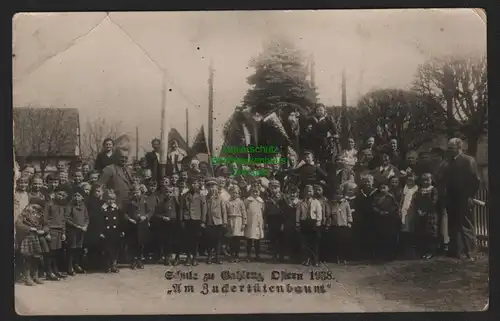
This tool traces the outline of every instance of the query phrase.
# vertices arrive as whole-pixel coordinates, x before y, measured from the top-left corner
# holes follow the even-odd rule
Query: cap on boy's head
[[[304,150],[303,153],[304,156],[309,155],[313,155],[313,152],[310,150]]]
[[[240,192],[240,190],[239,186],[235,185],[231,185],[230,189],[229,187],[229,192],[232,193],[236,192]]]
[[[195,183],[201,183],[202,180],[200,176],[196,175],[191,175],[193,176],[188,177],[187,183],[190,185],[194,184]]]
[[[78,194],[81,196],[85,195],[84,194],[81,184],[80,186],[74,187],[71,189],[71,195],[72,197]]]
[[[207,187],[211,186],[218,185],[217,179],[216,181],[214,178],[210,178],[206,180],[205,184]]]
[[[324,184],[320,183],[317,183],[313,185],[313,187],[316,191],[316,189],[320,189],[323,190],[324,188]]]
[[[280,187],[280,182],[277,180],[273,180],[275,179],[269,181],[269,187]]]
[[[71,187],[65,184],[61,184],[63,185],[58,185],[56,189],[55,190],[56,193],[61,192],[63,192],[67,194],[68,195],[72,194]]]

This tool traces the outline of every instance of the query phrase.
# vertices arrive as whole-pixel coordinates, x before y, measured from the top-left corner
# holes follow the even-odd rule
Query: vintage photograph
[[[169,315],[198,314],[486,311],[489,303],[488,216],[488,101],[485,12],[472,9],[402,9],[394,10],[321,10],[138,12],[22,13],[13,16],[13,126],[15,311],[21,315]]]

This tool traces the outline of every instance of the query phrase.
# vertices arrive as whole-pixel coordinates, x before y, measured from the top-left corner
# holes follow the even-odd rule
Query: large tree
[[[255,73],[248,77],[247,82],[251,87],[243,98],[243,104],[236,109],[233,115],[227,122],[225,128],[225,145],[241,146],[250,141],[257,143],[281,146],[290,144],[293,134],[288,119],[290,112],[297,111],[302,115],[306,115],[317,102],[317,96],[316,89],[312,86],[308,77],[307,62],[302,52],[289,39],[277,37],[269,41],[265,44],[262,52],[250,61],[250,67],[255,69]]]
[[[476,156],[479,139],[487,134],[488,120],[488,99],[487,76],[487,66],[486,57],[448,57],[432,59],[419,66],[414,83],[414,90],[419,93],[431,96],[438,102],[440,111],[446,118],[448,136],[454,136],[458,134],[466,139],[468,144],[468,153],[472,156]]]
[[[244,98],[244,105],[261,114],[265,114],[277,108],[299,108],[304,112],[313,106],[317,101],[317,96],[316,89],[312,86],[308,77],[307,63],[303,54],[289,39],[283,38],[274,38],[265,44],[262,52],[250,61],[250,67],[255,69],[255,73],[247,78],[247,82],[251,86]]]
[[[397,89],[380,89],[368,93],[361,98],[358,103],[358,108],[348,110],[351,121],[353,135],[360,140],[364,140],[368,136],[376,136],[381,144],[385,146],[391,138],[396,138],[404,152],[410,149],[414,149],[431,140],[435,137],[435,134],[443,130],[443,119],[442,115],[436,107],[437,103],[432,97],[420,95],[414,92]]]
[[[98,118],[93,120],[87,119],[82,135],[82,153],[84,157],[95,161],[96,156],[102,149],[102,144],[105,138],[110,138],[114,141],[115,147],[124,146],[128,145],[129,141],[128,135],[123,132],[121,122],[109,122],[103,118]]]

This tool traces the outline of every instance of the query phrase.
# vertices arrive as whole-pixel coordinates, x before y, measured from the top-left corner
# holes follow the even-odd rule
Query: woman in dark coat
[[[112,139],[110,138],[106,138],[103,142],[103,149],[97,156],[94,165],[94,169],[102,173],[102,171],[105,167],[114,163],[114,157],[113,153],[114,143]]]

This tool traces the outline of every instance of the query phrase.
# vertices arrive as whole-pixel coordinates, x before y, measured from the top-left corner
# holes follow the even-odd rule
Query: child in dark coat
[[[62,244],[66,237],[66,218],[68,215],[69,208],[67,199],[70,192],[68,185],[59,185],[56,191],[56,198],[45,205],[44,214],[44,229],[47,234],[46,238],[49,242],[50,251],[45,261],[47,279],[52,280],[59,280],[62,278],[66,278],[66,275],[60,272],[58,262],[64,254]]]
[[[17,233],[16,234],[17,244],[19,244],[19,251],[24,259],[23,266],[23,273],[25,277],[25,284],[31,286],[44,283],[38,278],[38,267],[43,254],[50,251],[46,238],[47,233],[43,228],[43,207],[39,204],[29,204],[21,213],[16,222]]]
[[[127,243],[129,252],[132,256],[131,269],[143,268],[143,264],[141,258],[143,247],[148,241],[150,236],[149,223],[149,214],[147,207],[147,200],[141,193],[139,185],[135,185],[131,192],[130,200],[126,202],[123,209],[124,217],[125,238]]]
[[[152,219],[157,205],[160,203],[160,195],[158,189],[158,184],[156,179],[150,178],[145,180],[145,183],[147,190],[145,197],[146,197],[147,209],[148,213],[151,236],[148,243],[144,248],[145,256],[146,254],[149,261],[153,261],[154,254],[159,254],[159,244],[155,240],[154,236],[155,232],[154,219]],[[159,260],[159,257],[155,258]]]
[[[373,258],[374,254],[374,244],[376,240],[376,237],[373,232],[373,228],[375,223],[375,216],[373,206],[375,196],[378,191],[374,186],[374,176],[368,174],[361,177],[359,192],[355,200],[355,211],[353,214],[353,231],[355,235],[354,237],[356,241],[356,254],[360,260],[361,259]]]
[[[87,230],[89,223],[89,216],[84,201],[84,192],[80,189],[73,190],[72,203],[67,213],[66,222],[66,241],[67,251],[68,275],[74,276],[77,273],[83,273],[85,272],[80,265],[80,261],[82,254],[84,235]]]
[[[182,216],[182,221],[185,226],[185,235],[186,247],[188,258],[185,266],[193,265],[194,266],[198,265],[196,258],[202,231],[202,219],[206,214],[207,206],[205,197],[200,194],[201,183],[199,177],[195,177],[188,178],[189,191],[181,195],[180,207]]]
[[[421,185],[414,196],[414,207],[417,213],[416,218],[417,251],[421,253],[423,258],[428,260],[434,256],[438,242],[438,206],[438,191],[432,184],[432,175],[429,173],[425,173],[421,175]]]
[[[105,196],[105,203],[101,206],[100,215],[102,219],[100,223],[100,232],[99,236],[102,240],[104,261],[107,273],[118,273],[119,271],[117,264],[120,248],[120,240],[123,235],[121,224],[122,220],[122,212],[116,203],[116,193],[112,190],[107,190]]]
[[[400,221],[398,213],[399,205],[394,196],[390,193],[389,188],[386,184],[380,184],[379,191],[375,197],[373,205],[373,209],[376,221],[375,224],[375,234],[377,239],[376,244],[376,257],[386,259],[394,259],[396,254],[397,238],[400,227]]]
[[[313,186],[314,190],[314,197],[320,202],[322,209],[323,216],[321,226],[319,230],[319,256],[321,261],[325,262],[329,261],[330,257],[329,253],[329,249],[332,243],[332,236],[331,231],[327,227],[326,220],[329,215],[330,211],[330,203],[324,195],[324,190],[323,185],[317,184]]]
[[[285,256],[288,256],[290,260],[297,263],[300,260],[301,248],[300,234],[298,230],[295,225],[297,208],[300,203],[299,195],[299,191],[297,187],[291,186],[289,189],[285,199],[283,212],[284,214],[284,253],[280,253],[280,258],[285,258]]]
[[[180,204],[179,204],[175,189],[171,186],[167,186],[165,192],[161,197],[161,201],[156,208],[154,214],[154,219],[156,238],[159,242],[161,247],[162,258],[166,266],[179,264],[180,254],[180,239],[181,235],[180,231]],[[176,254],[172,262],[172,254]]]
[[[104,186],[93,184],[91,194],[86,204],[87,210],[89,217],[89,222],[87,230],[84,237],[84,245],[87,250],[86,265],[86,269],[97,269],[101,267],[102,259],[102,243],[103,241],[100,236],[102,228],[104,224],[104,219],[101,212],[103,204],[105,203],[104,198]]]
[[[284,196],[281,192],[280,181],[272,179],[269,183],[269,197],[265,201],[265,207],[264,218],[268,233],[268,237],[274,260],[278,260],[279,254],[285,252],[281,249],[284,245],[283,242],[283,229],[284,221],[283,208]]]

